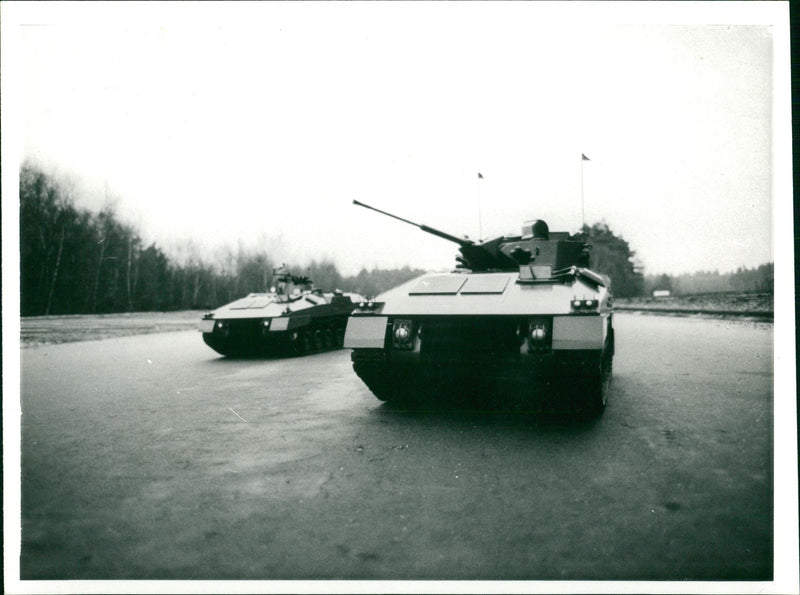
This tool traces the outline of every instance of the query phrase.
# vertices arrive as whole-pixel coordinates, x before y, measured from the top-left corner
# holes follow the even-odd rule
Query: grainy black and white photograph
[[[554,593],[798,593],[797,459],[788,2],[333,2],[2,2],[2,146],[4,587],[6,593]]]

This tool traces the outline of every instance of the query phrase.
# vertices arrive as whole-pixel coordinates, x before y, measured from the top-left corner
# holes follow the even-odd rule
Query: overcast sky
[[[529,3],[410,3],[78,4],[44,3],[2,8],[20,24],[14,60],[21,83],[20,155],[72,179],[81,205],[95,209],[114,196],[120,216],[167,250],[191,240],[209,256],[221,245],[266,246],[276,261],[298,262],[329,257],[348,275],[364,267],[416,266],[435,269],[451,267],[457,246],[351,204],[354,198],[453,234],[487,238],[518,231],[524,219],[544,218],[553,230],[575,231],[581,226],[582,196],[587,224],[602,220],[628,241],[649,274],[756,266],[772,260],[774,47],[773,10],[755,2],[744,12],[724,3],[703,12],[698,2],[668,7],[646,2],[624,10],[608,5]]]

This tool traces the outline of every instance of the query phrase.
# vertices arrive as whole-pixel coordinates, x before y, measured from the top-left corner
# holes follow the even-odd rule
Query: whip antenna
[[[584,193],[584,181],[583,166],[584,162],[591,160],[582,153],[581,156],[581,200],[582,222],[581,230],[585,239],[586,234],[584,230],[586,226],[585,219]]]
[[[481,241],[482,239],[482,226],[481,215],[480,192],[480,180],[484,179],[481,173],[479,171],[477,175],[476,189],[477,197],[478,217],[479,229],[478,240]]]

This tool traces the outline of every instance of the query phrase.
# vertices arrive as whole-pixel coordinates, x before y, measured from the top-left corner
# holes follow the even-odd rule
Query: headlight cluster
[[[392,340],[394,348],[400,350],[413,350],[415,346],[415,329],[412,320],[394,320],[392,330]]]
[[[359,310],[376,310],[382,306],[382,302],[377,302],[371,299],[359,302],[358,307]]]
[[[529,353],[549,350],[551,343],[551,327],[548,321],[543,319],[532,319],[528,321],[527,336],[528,353]]]
[[[268,319],[263,319],[261,323],[261,330],[262,334],[267,335],[269,332],[271,321],[271,319],[267,318]]]
[[[587,311],[596,310],[599,304],[599,301],[595,299],[573,299],[571,302],[571,306],[572,310],[579,311]]]
[[[229,326],[227,321],[220,320],[216,322],[214,328],[214,332],[224,337],[227,337],[229,333]]]

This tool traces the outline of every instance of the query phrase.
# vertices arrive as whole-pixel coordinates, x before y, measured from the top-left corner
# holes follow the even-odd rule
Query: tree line
[[[635,252],[623,238],[614,234],[604,221],[590,226],[584,224],[580,233],[573,237],[577,239],[583,238],[591,247],[590,256],[590,268],[595,271],[610,278],[612,294],[618,297],[634,297],[642,295],[644,288],[644,277],[635,260]]]
[[[155,243],[146,245],[133,227],[120,221],[112,206],[107,206],[96,213],[76,206],[74,194],[67,185],[33,164],[24,163],[20,171],[20,311],[22,316],[181,310],[188,309],[213,309],[252,292],[265,292],[272,283],[272,269],[284,263],[277,262],[264,250],[239,246],[236,250],[226,247],[219,251],[212,263],[206,262],[192,243],[186,242],[177,256],[170,257]],[[326,290],[339,289],[372,296],[425,272],[407,267],[395,270],[363,269],[355,276],[343,277],[331,261],[314,261],[302,267],[295,263],[285,263],[296,274],[309,275],[317,287]]]
[[[701,271],[672,276],[664,274],[660,275],[648,276],[645,282],[645,290],[648,296],[655,290],[666,290],[675,295],[694,295],[698,294],[736,292],[743,293],[774,293],[774,263],[766,263],[754,268],[739,267],[735,272],[723,273],[716,271]]]

